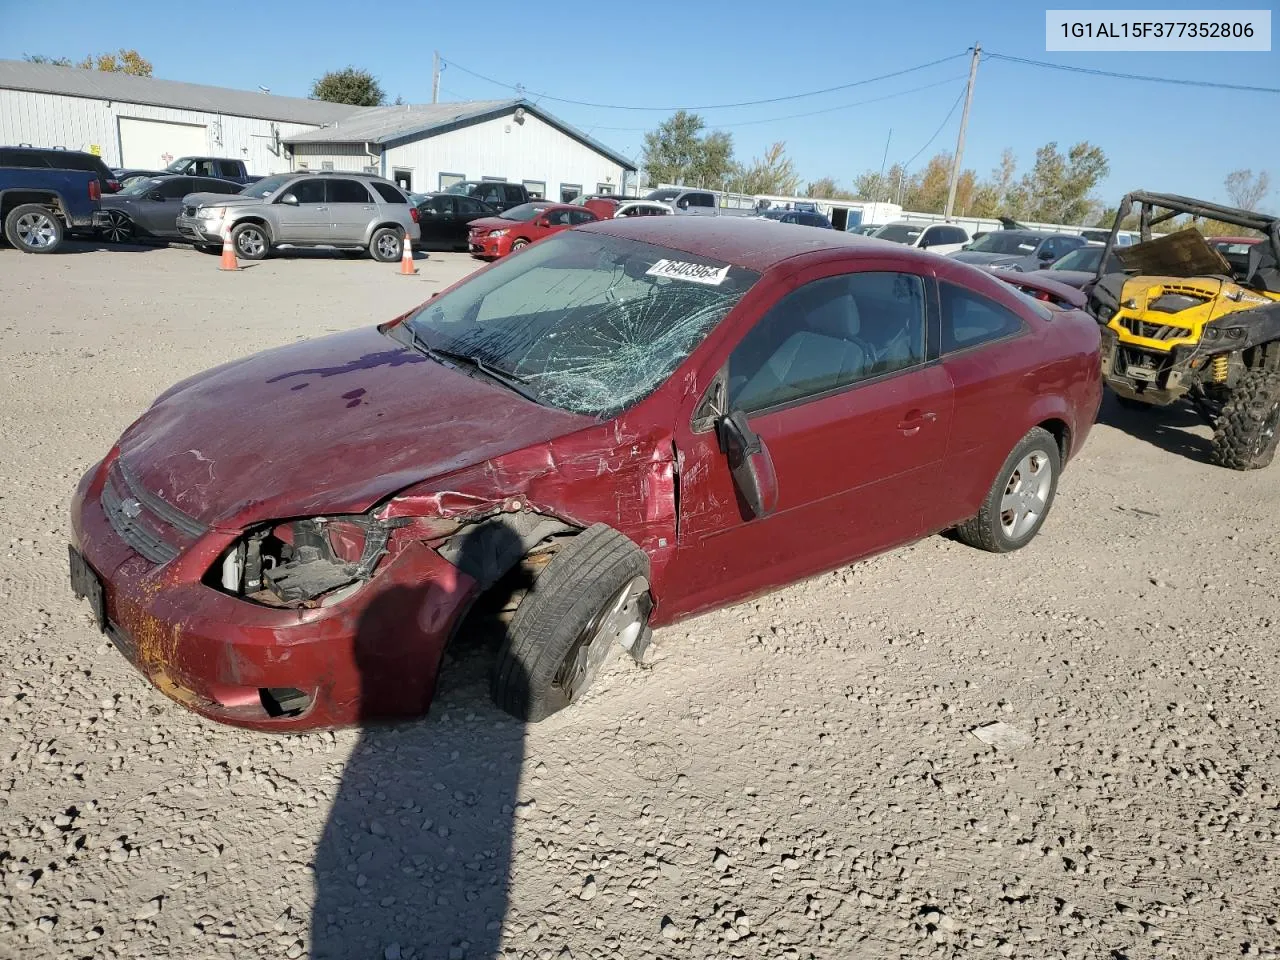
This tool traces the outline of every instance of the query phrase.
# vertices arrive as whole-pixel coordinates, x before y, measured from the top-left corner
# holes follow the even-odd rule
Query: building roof
[[[362,108],[357,113],[341,118],[318,129],[282,138],[285,143],[374,143],[383,145],[435,135],[475,123],[513,113],[520,107],[627,169],[634,172],[637,166],[630,160],[524,99],[503,100],[471,101]]]
[[[334,122],[367,109],[350,105],[123,74],[10,60],[0,60],[0,88],[86,98],[110,100],[314,125]]]

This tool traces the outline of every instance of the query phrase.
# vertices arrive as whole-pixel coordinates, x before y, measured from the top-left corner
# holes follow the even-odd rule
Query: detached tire
[[[1213,442],[1213,461],[1217,464],[1235,470],[1262,469],[1274,460],[1280,433],[1280,373],[1270,370],[1255,370],[1245,373],[1227,401],[1215,426]]]
[[[1019,549],[1031,541],[1038,532],[1051,508],[1061,467],[1061,456],[1056,439],[1044,429],[1036,427],[1020,440],[1002,466],[977,515],[956,528],[956,536],[969,546],[992,552],[1003,553]]]
[[[516,610],[499,653],[491,679],[491,695],[496,705],[516,718],[530,723],[539,721],[577,701],[593,681],[614,647],[646,633],[650,606],[648,557],[630,540],[605,524],[595,524],[567,541],[538,576]]]
[[[4,233],[9,242],[17,249],[27,253],[43,254],[52,253],[60,247],[64,238],[65,229],[61,218],[49,208],[39,204],[22,204],[12,209],[4,219]]]

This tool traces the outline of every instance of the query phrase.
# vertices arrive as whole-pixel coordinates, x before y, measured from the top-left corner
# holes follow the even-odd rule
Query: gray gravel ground
[[[1276,686],[1279,469],[1240,475],[1204,463],[1207,432],[1179,414],[1146,416],[1107,406],[1084,454],[1065,474],[1051,520],[1030,548],[1010,556],[985,555],[940,537],[659,633],[656,661],[644,670],[617,659],[583,704],[527,730],[487,705],[483,649],[457,650],[430,718],[394,728],[285,737],[248,734],[201,721],[153,691],[94,630],[65,584],[67,506],[76,479],[163,388],[192,372],[261,348],[390,318],[472,267],[464,256],[433,254],[411,280],[389,265],[320,256],[270,260],[231,276],[217,271],[217,258],[181,249],[86,250],[41,258],[0,249],[0,544],[0,957],[702,958],[998,957],[1189,958],[1280,955],[1280,772]],[[972,731],[999,720],[1008,739],[990,747]]]

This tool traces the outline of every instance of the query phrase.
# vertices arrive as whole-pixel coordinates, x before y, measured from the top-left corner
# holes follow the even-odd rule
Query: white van
[[[933,253],[946,254],[959,250],[971,240],[966,229],[953,224],[902,220],[886,224],[872,233],[871,237],[890,241],[928,250]]]

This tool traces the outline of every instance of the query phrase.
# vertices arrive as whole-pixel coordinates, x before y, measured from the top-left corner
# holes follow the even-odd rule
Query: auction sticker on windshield
[[[728,265],[718,268],[707,265],[666,259],[661,259],[646,271],[646,275],[676,279],[709,285],[719,286],[724,282],[730,269]]]

